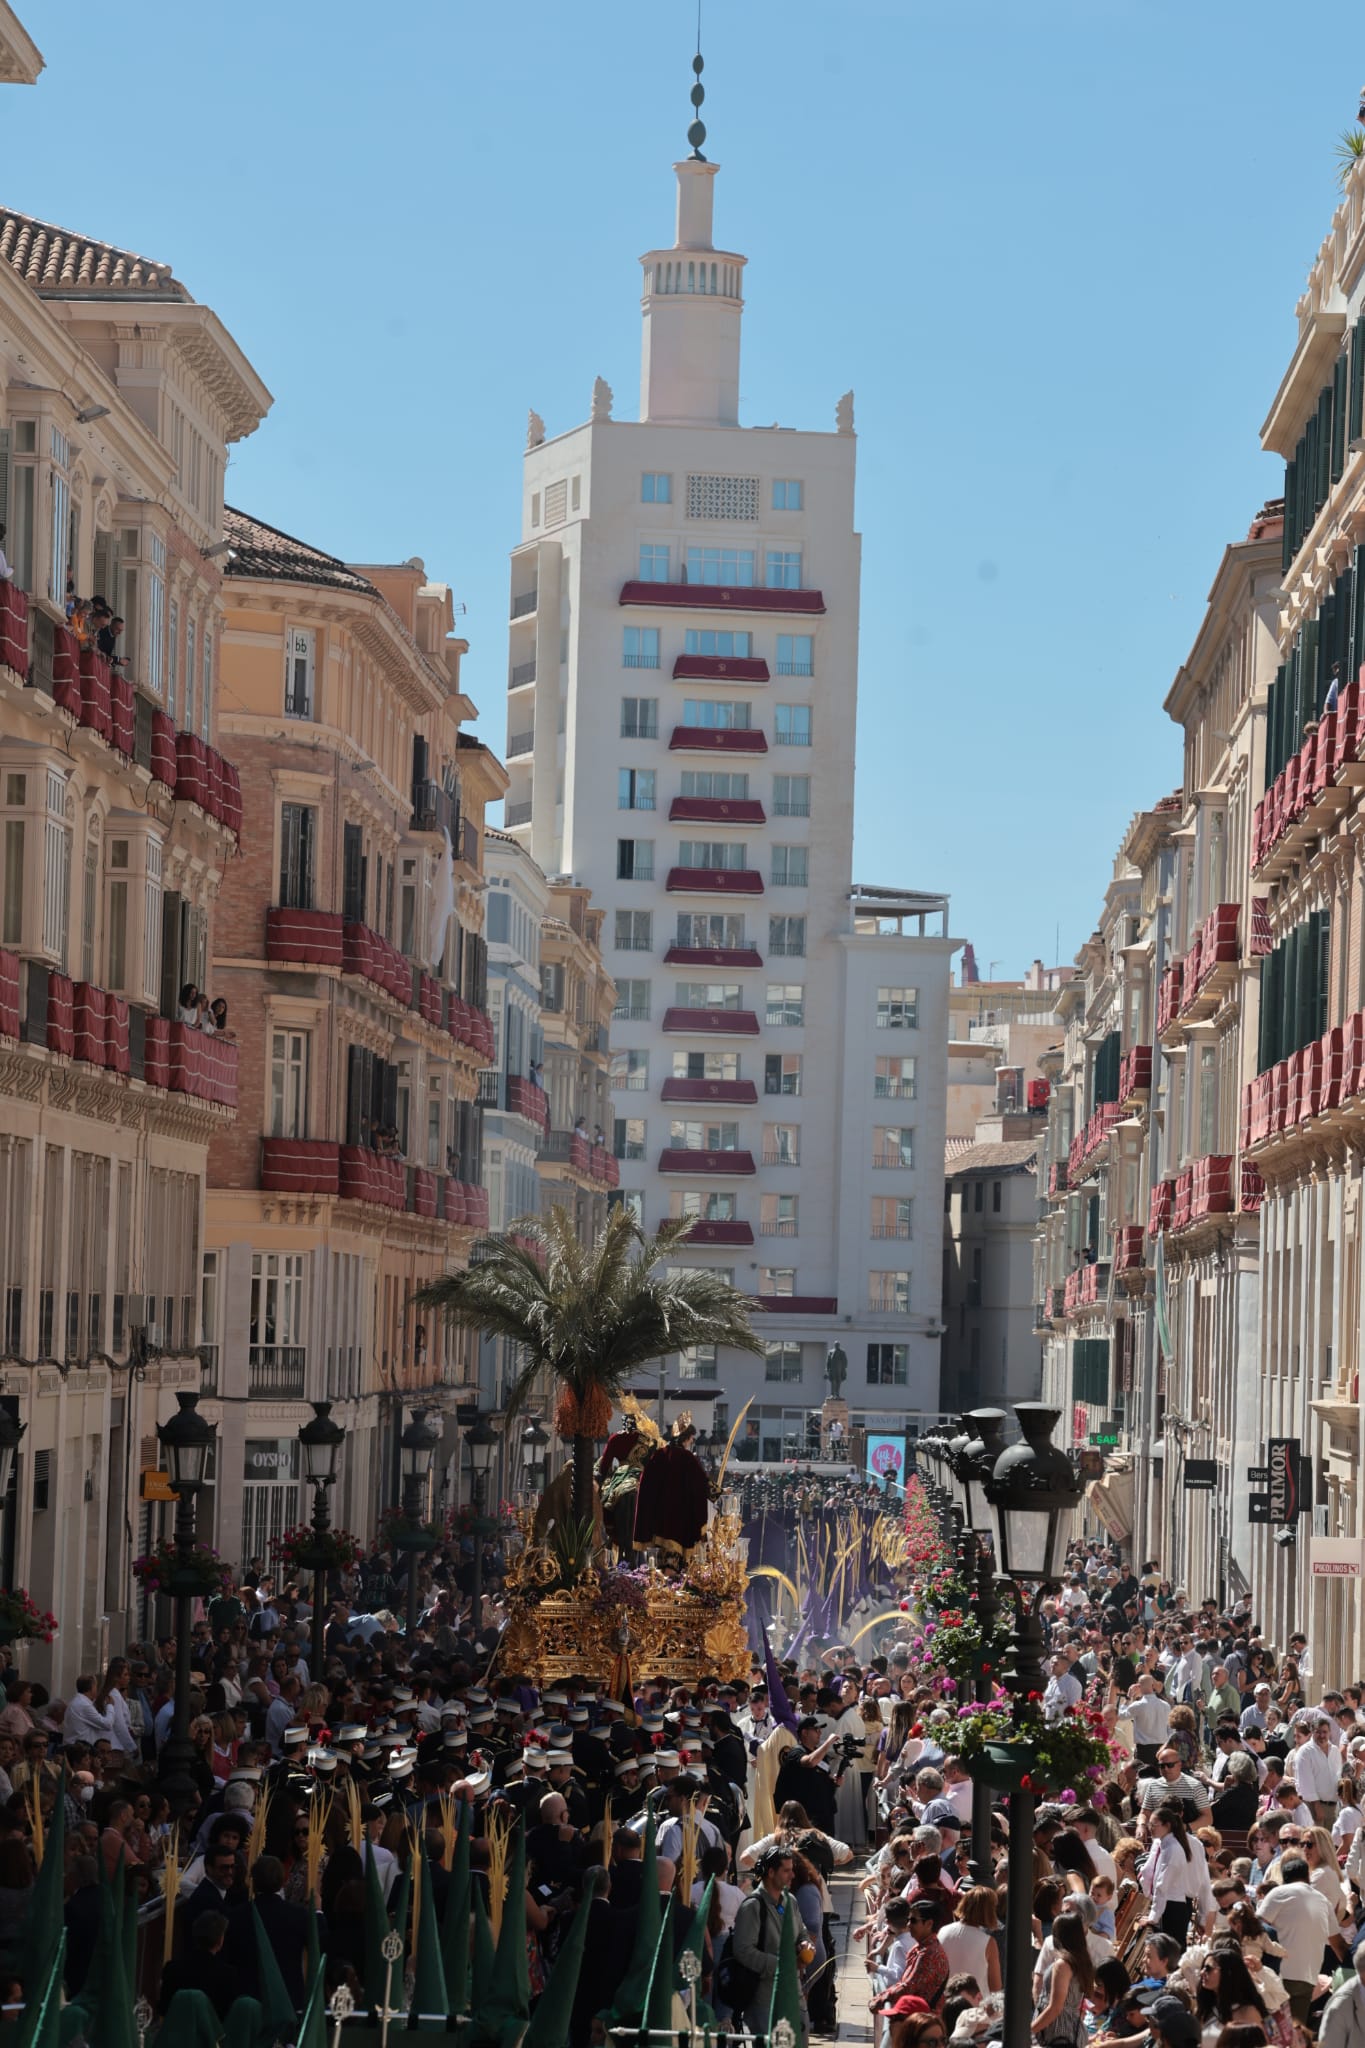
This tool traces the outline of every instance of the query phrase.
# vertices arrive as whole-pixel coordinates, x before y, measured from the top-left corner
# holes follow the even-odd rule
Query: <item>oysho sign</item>
[[[1300,1444],[1298,1439],[1272,1439],[1268,1441],[1268,1470],[1269,1520],[1276,1525],[1293,1525],[1297,1520],[1299,1512]]]
[[[299,1475],[299,1444],[296,1437],[274,1440],[247,1440],[244,1447],[244,1475],[247,1481],[262,1482],[278,1481],[283,1482],[296,1481]]]

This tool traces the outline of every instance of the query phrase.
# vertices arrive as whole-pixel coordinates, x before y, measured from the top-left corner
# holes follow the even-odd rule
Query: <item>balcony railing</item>
[[[755,1106],[758,1099],[757,1087],[753,1080],[696,1078],[671,1076],[664,1081],[661,1091],[661,1100],[665,1102],[721,1103]]]
[[[538,588],[533,586],[530,590],[514,595],[511,600],[510,615],[513,619],[522,618],[534,612],[538,604]]]
[[[529,800],[514,804],[506,803],[504,809],[504,825],[508,830],[530,822],[533,807]]]
[[[697,1245],[740,1246],[752,1245],[755,1239],[751,1223],[736,1219],[719,1220],[695,1219],[684,1242]]]
[[[800,1163],[799,1151],[794,1152],[787,1148],[765,1147],[762,1155],[763,1165],[774,1167],[798,1167]]]
[[[536,680],[537,664],[535,660],[512,665],[509,677],[509,688],[513,690],[533,684]]]
[[[745,944],[735,947],[686,947],[671,943],[664,954],[664,964],[728,967],[758,967],[762,965],[762,956],[756,946]]]
[[[779,676],[813,677],[813,661],[799,662],[792,661],[784,662],[779,660],[776,664],[776,671]]]
[[[1122,1121],[1124,1112],[1120,1103],[1108,1103],[1099,1106],[1088,1120],[1082,1132],[1072,1141],[1067,1160],[1067,1185],[1073,1189],[1099,1164],[1099,1154],[1105,1146],[1115,1125]]]
[[[1342,785],[1356,782],[1362,742],[1365,738],[1365,705],[1359,673],[1341,690],[1336,708],[1321,715],[1316,733],[1310,735],[1276,778],[1253,813],[1251,840],[1251,866],[1257,872],[1292,855],[1300,843],[1319,832],[1350,800]]]
[[[1142,1225],[1119,1226],[1114,1232],[1113,1269],[1116,1274],[1122,1274],[1143,1271],[1146,1264],[1145,1235]]]
[[[693,583],[664,583],[630,580],[623,584],[618,602],[623,606],[645,606],[657,608],[707,609],[730,612],[745,611],[821,614],[826,610],[820,590],[777,589],[757,586],[727,586]]]
[[[660,666],[660,656],[656,653],[622,654],[622,664],[623,668],[638,670],[657,670]]]
[[[530,754],[534,747],[534,730],[527,730],[510,736],[507,745],[507,757],[510,759]]]
[[[272,906],[266,910],[266,958],[271,962],[320,966],[340,970],[343,960],[343,921],[340,913]]]
[[[717,1007],[671,1006],[664,1011],[663,1031],[688,1034],[757,1036],[760,1028],[756,1013],[746,1010]]]
[[[1244,1147],[1258,1147],[1293,1133],[1317,1118],[1340,1122],[1338,1113],[1365,1094],[1365,1011],[1358,1011],[1311,1043],[1273,1065],[1245,1086],[1242,1099],[1241,1140]]]
[[[675,866],[668,870],[666,889],[671,892],[698,893],[736,893],[753,894],[764,893],[764,884],[760,870],[744,868],[703,868]]]
[[[759,754],[768,752],[767,741],[763,731],[750,727],[680,726],[673,727],[669,743],[671,751],[724,752]]]
[[[670,802],[669,817],[671,822],[712,822],[730,825],[760,825],[766,822],[764,807],[759,800],[692,797],[675,797]]]
[[[911,1227],[907,1222],[887,1225],[873,1225],[870,1234],[874,1240],[909,1240],[911,1236]]]
[[[766,660],[759,658],[703,656],[683,654],[675,658],[672,673],[674,680],[691,679],[721,682],[767,683],[769,679],[769,669]]]
[[[201,1398],[210,1398],[217,1395],[219,1388],[219,1357],[220,1347],[216,1344],[206,1344],[199,1347],[198,1352],[201,1368],[200,1386],[199,1390]]]
[[[705,1150],[671,1147],[661,1150],[657,1170],[663,1174],[694,1174],[725,1177],[752,1175],[756,1169],[751,1151],[732,1148]]]
[[[1124,1105],[1149,1092],[1152,1078],[1152,1048],[1148,1045],[1135,1045],[1123,1054],[1120,1064],[1119,1089],[1119,1102]]]
[[[342,934],[342,972],[362,978],[381,989],[404,1008],[411,1007],[413,994],[412,964],[401,951],[382,935],[361,922],[344,922]]]
[[[767,1221],[760,1220],[759,1236],[766,1238],[791,1238],[798,1235],[798,1224],[796,1218],[777,1218]]]
[[[269,1345],[250,1345],[248,1352],[248,1398],[263,1398],[303,1400],[306,1373],[306,1351],[304,1347]]]

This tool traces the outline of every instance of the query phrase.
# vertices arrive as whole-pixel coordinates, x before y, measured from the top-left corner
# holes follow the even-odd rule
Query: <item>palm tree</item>
[[[1338,182],[1344,188],[1348,182],[1357,163],[1365,152],[1365,126],[1343,132],[1338,139],[1335,150],[1338,167]]]
[[[574,1516],[592,1517],[594,1442],[608,1433],[614,1401],[644,1364],[695,1345],[716,1344],[757,1353],[763,1347],[750,1326],[748,1299],[727,1280],[702,1267],[658,1271],[660,1262],[688,1236],[691,1219],[671,1220],[651,1239],[623,1206],[617,1206],[591,1248],[579,1243],[569,1210],[556,1206],[547,1218],[519,1218],[508,1233],[483,1240],[469,1269],[435,1280],[416,1297],[419,1305],[439,1308],[452,1326],[510,1339],[520,1347],[525,1361],[505,1406],[511,1420],[546,1372],[560,1387],[555,1420],[558,1434],[573,1444]]]

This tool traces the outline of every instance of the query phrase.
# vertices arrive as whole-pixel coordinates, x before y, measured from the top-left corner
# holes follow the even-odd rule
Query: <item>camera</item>
[[[835,1740],[833,1752],[841,1761],[845,1767],[861,1757],[864,1745],[864,1739],[850,1733]]]

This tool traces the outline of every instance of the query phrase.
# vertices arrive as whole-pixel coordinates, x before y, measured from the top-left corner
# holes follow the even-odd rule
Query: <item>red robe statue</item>
[[[672,1544],[685,1551],[698,1544],[707,1526],[709,1511],[709,1482],[704,1466],[685,1441],[673,1440],[656,1450],[644,1465],[636,1495],[634,1544]]]

